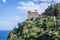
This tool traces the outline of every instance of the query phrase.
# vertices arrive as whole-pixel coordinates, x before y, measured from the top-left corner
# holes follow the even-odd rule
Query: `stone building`
[[[40,14],[39,15],[36,9],[35,12],[28,11],[28,19],[33,19],[31,18],[35,19],[41,17],[39,16]]]

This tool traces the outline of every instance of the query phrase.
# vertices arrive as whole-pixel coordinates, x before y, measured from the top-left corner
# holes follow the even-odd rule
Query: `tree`
[[[34,22],[33,20],[27,20],[21,23],[18,23],[18,28],[16,28],[9,33],[8,40],[59,40],[60,39],[60,28],[58,30],[55,29],[56,26],[56,22],[57,20],[53,20],[53,19],[51,19],[51,16],[48,16],[46,19],[44,16],[43,18],[37,19],[37,21],[35,20]],[[55,13],[56,13],[56,14],[54,14],[54,16],[57,16],[56,14],[57,14],[57,10],[56,9],[59,9],[56,7],[56,9],[54,9],[54,8],[56,5],[51,6],[53,7],[53,11],[51,12],[51,7],[50,7],[46,10],[46,13],[48,13],[48,14],[45,15],[48,15],[50,11],[51,14],[53,11],[56,11]]]

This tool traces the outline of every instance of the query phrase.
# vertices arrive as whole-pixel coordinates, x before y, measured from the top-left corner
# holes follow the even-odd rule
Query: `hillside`
[[[56,4],[53,5],[51,4],[52,5],[48,7],[43,14],[44,14],[48,16],[49,15],[50,16],[54,16],[52,15],[56,16],[60,16],[60,3]]]
[[[37,19],[37,18],[34,20],[32,20],[26,19],[24,22],[18,23],[18,28],[14,28],[9,34],[7,39],[10,40],[60,40],[60,27],[55,26],[57,25],[56,21],[57,23],[57,18],[56,20],[52,19],[50,18],[52,17],[46,17],[48,18],[42,17],[44,18]],[[53,16],[57,16],[59,13],[60,15],[60,12],[56,10],[60,10],[59,7],[60,9],[60,4],[56,4],[57,5],[52,5],[53,11],[52,11],[51,6],[48,7],[43,14],[49,16],[47,15],[52,16],[52,14],[53,12],[54,15]],[[56,6],[58,5],[58,7]],[[56,7],[56,8],[55,9],[55,7]],[[57,14],[56,13],[57,11]]]

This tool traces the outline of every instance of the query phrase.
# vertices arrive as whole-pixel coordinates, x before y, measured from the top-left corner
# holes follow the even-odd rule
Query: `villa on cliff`
[[[28,19],[36,20],[37,17],[39,19],[45,17],[43,18],[48,18],[48,16],[46,16],[43,14],[39,14],[37,11],[36,9],[35,12],[28,11]],[[56,27],[60,26],[60,20],[58,20],[56,24],[57,26]],[[55,16],[51,16],[51,19],[56,20],[56,17]]]
[[[43,16],[36,11],[38,10],[35,10],[35,12],[28,11],[28,19],[32,19],[35,20],[37,18],[41,18]]]
[[[28,19],[33,19],[34,21],[37,17],[39,19],[43,17],[46,18],[48,17],[43,14],[38,13],[36,9],[35,12],[28,11]],[[54,16],[50,16],[52,17],[50,18],[55,20],[57,18]]]

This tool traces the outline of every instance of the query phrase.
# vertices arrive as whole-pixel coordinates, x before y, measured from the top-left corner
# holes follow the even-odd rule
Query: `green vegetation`
[[[60,17],[59,13],[60,15],[60,3],[56,4],[53,5],[51,4],[52,5],[48,7],[43,14],[47,15],[48,17],[48,15],[51,16],[58,16],[59,15]]]
[[[53,28],[54,26],[55,24],[56,26],[56,20],[51,19],[47,18],[48,19],[44,18],[42,18],[36,21],[30,20],[26,20],[25,22],[19,23],[18,24],[18,28],[15,28],[9,35],[8,40],[53,40],[58,39],[56,40],[60,39],[60,35],[59,37],[60,33],[59,35],[60,31],[59,32],[60,28],[59,30],[57,30]],[[56,31],[56,35],[55,33]]]
[[[48,16],[49,15],[49,17],[45,18],[44,17],[40,19],[35,20],[31,20],[27,19],[27,20],[21,23],[18,23],[18,28],[14,28],[14,30],[10,32],[10,34],[8,36],[8,40],[60,40],[60,28],[58,27],[57,29],[56,26],[57,22],[56,24],[57,20],[58,19],[55,20],[50,18],[52,17],[50,16],[51,10],[50,5],[49,8],[47,8],[44,14],[47,15]],[[56,9],[60,10],[59,9],[60,7],[60,4],[58,4],[52,6],[53,10],[58,11]],[[58,8],[54,9],[56,8],[53,8],[57,5],[58,5]],[[56,16],[58,15],[53,15]],[[48,11],[49,12],[50,12],[49,14]],[[60,14],[59,12],[58,13]],[[46,13],[47,14],[45,14],[45,13]]]

